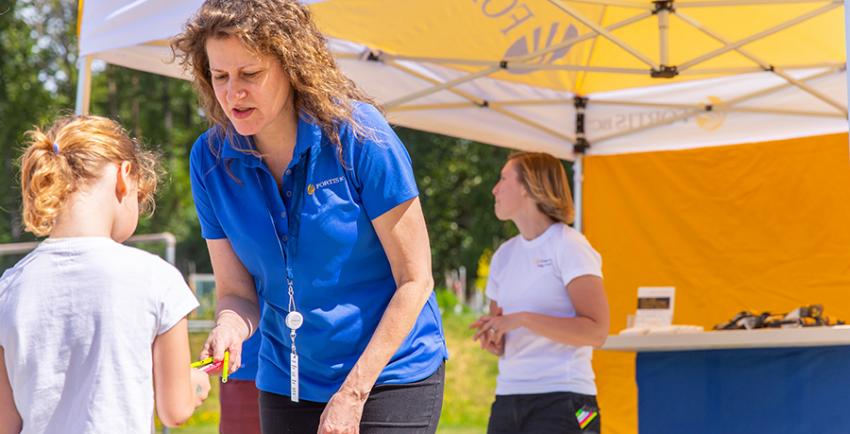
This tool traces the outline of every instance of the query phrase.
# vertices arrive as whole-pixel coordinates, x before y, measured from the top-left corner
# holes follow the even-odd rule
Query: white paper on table
[[[668,327],[672,324],[674,304],[675,287],[638,287],[638,304],[634,322],[634,327]]]

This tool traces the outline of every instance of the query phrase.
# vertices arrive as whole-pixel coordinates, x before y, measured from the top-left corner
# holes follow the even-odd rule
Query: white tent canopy
[[[832,100],[830,104],[769,71],[746,72],[715,78],[671,83],[662,79],[654,86],[585,94],[589,102],[585,121],[585,137],[591,144],[588,154],[601,154],[670,149],[752,142],[846,131],[846,83],[843,59],[836,59],[834,63],[786,71],[789,75]],[[502,80],[489,75],[469,81],[467,71],[446,65],[444,61],[404,60],[403,53],[375,58],[382,48],[330,37],[330,45],[346,73],[380,102],[389,104],[389,116],[395,124],[509,147],[542,150],[570,159],[577,138],[575,96],[569,89],[556,89]],[[87,59],[97,58],[113,64],[175,77],[183,77],[179,66],[172,62],[167,40],[180,31],[183,24],[201,4],[201,0],[141,0],[103,1],[89,0],[84,3],[80,39],[80,54]],[[405,103],[398,102],[425,92],[429,93]],[[346,0],[325,0],[328,7]],[[755,62],[748,71],[761,70]],[[534,66],[543,69],[550,65],[541,63]],[[434,86],[447,87],[434,93]],[[453,81],[459,82],[456,86],[444,86]]]
[[[398,125],[519,149],[544,151],[577,162],[577,182],[581,182],[581,153],[593,155],[680,149],[792,138],[847,131],[847,86],[843,28],[840,0],[677,0],[673,1],[587,0],[479,0],[432,0],[425,2],[398,0],[308,0],[342,70],[386,107],[390,121]],[[77,111],[88,112],[91,59],[169,76],[187,78],[173,59],[168,41],[200,6],[202,0],[87,0],[82,7],[80,38],[81,69]],[[533,26],[517,41],[500,38],[523,26]],[[492,17],[507,17],[508,22],[487,30]],[[672,72],[673,78],[649,78],[649,71]]]

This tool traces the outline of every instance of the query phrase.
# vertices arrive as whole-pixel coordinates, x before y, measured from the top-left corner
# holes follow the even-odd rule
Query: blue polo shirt
[[[252,274],[259,297],[266,301],[262,311],[257,387],[265,391],[288,396],[290,392],[290,337],[284,321],[289,305],[286,276],[293,278],[295,303],[305,320],[296,337],[299,358],[301,399],[328,402],[362,354],[396,289],[390,265],[371,221],[402,203],[418,196],[409,154],[378,110],[367,103],[355,103],[354,118],[369,131],[367,138],[356,138],[349,124],[341,125],[342,165],[338,149],[306,115],[299,116],[295,149],[279,190],[274,177],[259,157],[238,150],[254,150],[252,139],[234,134],[222,135],[214,128],[200,136],[192,148],[190,160],[191,180],[203,237],[209,239],[227,238],[246,269]],[[447,355],[438,307],[433,293],[417,318],[414,327],[380,375],[376,384],[403,384],[418,381],[434,373]]]

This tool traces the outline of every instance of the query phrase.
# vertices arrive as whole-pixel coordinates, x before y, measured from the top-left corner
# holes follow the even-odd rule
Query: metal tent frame
[[[843,0],[725,0],[685,2],[674,0],[656,0],[651,3],[625,0],[572,0],[570,2],[635,9],[635,15],[604,27],[599,25],[563,0],[547,0],[550,4],[587,27],[590,31],[525,55],[490,61],[467,59],[395,55],[370,49],[360,55],[336,53],[338,59],[361,60],[383,63],[425,83],[427,87],[386,102],[383,107],[390,113],[473,107],[479,107],[501,115],[573,146],[575,158],[574,185],[576,200],[576,228],[581,230],[583,156],[595,145],[613,139],[638,133],[715,110],[780,115],[826,117],[848,119],[848,110],[846,105],[817,90],[808,82],[846,71],[846,63],[823,63],[803,65],[780,65],[751,53],[745,47],[779,32],[823,15],[844,5]],[[756,72],[768,72],[782,79],[786,84],[741,95],[720,105],[697,102],[693,104],[651,103],[619,100],[589,99],[585,96],[575,95],[571,98],[512,100],[486,100],[460,89],[460,85],[491,76],[501,71],[533,71],[554,70],[593,73],[643,74],[661,80],[683,75],[711,74],[725,76]],[[688,9],[739,6],[769,6],[782,4],[814,4],[813,8],[773,26],[733,41],[688,15]],[[587,107],[609,105],[679,109],[684,111],[674,116],[588,140],[584,128]],[[577,43],[597,38],[608,40],[647,68],[601,67],[584,65],[534,63],[547,55]],[[670,20],[674,18],[723,45],[676,65],[670,64]],[[769,108],[741,107],[741,103],[794,86],[828,105],[831,111],[792,110]],[[575,134],[566,134],[530,118],[508,110],[511,106],[572,105],[576,108]],[[654,60],[612,32],[651,19],[657,20],[659,55]],[[76,113],[89,113],[91,84],[91,55],[80,58]],[[444,81],[424,74],[408,66],[412,62],[447,67],[481,67],[475,71]],[[698,69],[694,67],[730,52],[735,52],[752,62],[752,67]],[[445,90],[461,98],[463,102],[414,104],[418,100]],[[806,68],[819,71],[802,78],[796,78],[787,71]]]

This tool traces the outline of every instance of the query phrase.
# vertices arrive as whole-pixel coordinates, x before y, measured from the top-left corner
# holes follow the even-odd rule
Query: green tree
[[[504,241],[517,233],[515,226],[510,222],[501,222],[494,216],[492,190],[499,178],[500,171],[512,150],[461,139],[398,127],[397,132],[408,148],[411,155],[430,236],[434,276],[437,286],[443,286],[445,272],[463,266],[467,269],[467,292],[471,291],[474,287],[482,255],[490,255]],[[563,162],[571,183],[572,181],[572,163]]]
[[[172,232],[178,239],[177,265],[184,271],[211,272],[204,242],[200,237],[200,231],[192,200],[188,162],[189,152],[194,141],[207,127],[207,121],[201,115],[196,102],[196,98],[190,82],[106,64],[104,70],[94,75],[92,82],[92,113],[107,116],[118,121],[135,137],[160,154],[160,160],[165,175],[158,189],[156,213],[150,218],[141,220],[137,233]]]
[[[399,128],[397,132],[408,148],[411,155],[430,236],[435,281],[438,287],[443,285],[445,272],[462,266],[466,267],[468,283],[472,283],[475,278],[479,258],[486,249],[494,249],[498,244],[514,234],[515,230],[512,224],[498,221],[493,212],[493,200],[491,191],[499,177],[499,173],[510,151],[505,149],[466,140],[433,134],[409,129]]]
[[[34,30],[29,22],[36,19],[36,10],[32,2],[0,0],[0,120],[0,177],[6,187],[0,190],[0,242],[18,241],[33,238],[23,232],[21,223],[17,160],[24,138],[24,133],[34,125],[44,122],[58,109],[61,99],[45,85],[53,70],[47,67],[54,63],[53,51],[43,48],[50,39],[42,39],[40,34]]]

